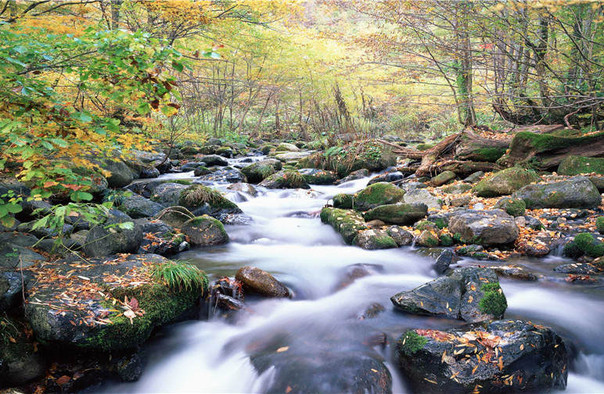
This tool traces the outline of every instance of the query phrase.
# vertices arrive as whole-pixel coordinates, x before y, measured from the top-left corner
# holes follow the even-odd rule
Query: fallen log
[[[593,157],[604,157],[604,131],[578,137],[569,137],[546,134],[538,134],[527,132],[516,133],[511,143],[509,152],[497,161],[498,164],[507,167],[517,164],[524,164],[539,170],[555,170],[563,159],[569,155]]]

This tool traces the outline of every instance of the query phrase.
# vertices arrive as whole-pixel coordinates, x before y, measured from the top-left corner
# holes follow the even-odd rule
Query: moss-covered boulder
[[[486,325],[452,329],[445,331],[429,329],[419,329],[406,331],[398,340],[394,351],[396,363],[408,381],[413,392],[424,393],[467,393],[476,392],[493,393],[516,392],[545,392],[553,390],[564,390],[566,386],[569,359],[563,339],[550,328],[528,322],[506,320],[490,322]]]
[[[528,185],[523,187],[512,195],[513,198],[524,200],[528,209],[549,208],[595,208],[599,206],[601,202],[601,196],[599,192],[592,182],[588,178],[581,176],[577,176],[565,180]]]
[[[509,195],[521,188],[531,183],[539,181],[539,177],[534,171],[525,169],[518,167],[512,167],[498,172],[480,181],[473,189],[476,194],[481,197],[494,197],[502,195]]]
[[[361,215],[355,211],[326,207],[321,210],[320,217],[323,223],[331,225],[335,231],[341,234],[345,242],[350,245],[354,243],[355,238],[360,231],[367,229],[365,221]]]
[[[449,231],[453,234],[458,234],[461,241],[468,244],[473,243],[486,246],[508,244],[512,243],[519,237],[519,230],[513,217],[501,210],[465,210],[454,212],[449,219]]]
[[[496,209],[501,209],[510,215],[516,217],[523,216],[526,210],[526,204],[524,200],[511,198],[509,197],[504,197],[497,202],[495,206]]]
[[[183,190],[180,194],[179,199],[179,203],[174,205],[180,205],[190,210],[195,216],[201,216],[206,214],[216,218],[223,222],[227,222],[230,215],[236,215],[242,213],[241,209],[233,202],[226,198],[218,191],[203,185],[192,185]]]
[[[229,237],[222,223],[218,220],[205,214],[204,216],[192,218],[186,222],[181,226],[181,230],[187,237],[192,245],[201,246],[208,246],[225,244],[229,242]]]
[[[333,204],[334,208],[348,209],[352,209],[353,207],[353,200],[354,196],[350,194],[346,194],[342,193],[338,194],[333,197]]]
[[[416,245],[429,248],[438,247],[441,241],[436,231],[427,229],[422,231],[416,239]]]
[[[424,204],[419,203],[417,204],[394,204],[382,205],[367,211],[364,215],[365,221],[380,220],[386,223],[402,225],[410,225],[427,216],[428,207]]]
[[[92,257],[100,257],[118,253],[133,253],[137,252],[141,244],[143,236],[141,228],[129,217],[123,213],[120,215],[110,215],[105,222],[95,226],[87,233],[83,249],[86,255]]]
[[[592,234],[586,233],[581,233],[576,235],[572,241],[566,244],[563,251],[566,256],[576,258],[585,255],[594,258],[604,256],[604,243],[596,238]]]
[[[441,173],[432,178],[431,179],[431,183],[435,186],[440,186],[445,184],[455,179],[458,176],[452,171],[445,171]]]
[[[391,237],[387,231],[375,229],[368,229],[359,231],[355,239],[355,244],[360,247],[367,250],[387,249],[392,248],[397,248],[398,246],[397,242]]]
[[[129,216],[134,219],[154,216],[160,212],[163,208],[161,204],[134,193],[126,191],[117,191],[107,195],[104,201],[111,201],[117,209],[125,213]]]
[[[101,259],[93,259],[86,261],[59,261],[35,270],[36,280],[29,292],[26,302],[26,316],[38,341],[49,346],[102,352],[120,351],[137,347],[147,340],[155,328],[171,322],[194,309],[203,293],[207,291],[207,277],[193,266],[174,263],[158,255],[132,255]]]
[[[285,143],[280,143],[275,149],[275,151],[280,152],[298,152],[301,150],[296,145],[289,143],[287,143],[283,142]]]
[[[242,172],[250,183],[256,184],[261,182],[278,171],[282,169],[282,164],[279,160],[271,159],[269,160],[265,160],[253,163],[245,167],[241,170]]]
[[[243,289],[246,293],[256,294],[264,297],[283,298],[289,297],[290,295],[289,289],[275,278],[271,274],[256,267],[246,266],[239,269],[235,275],[235,279],[242,283]]]
[[[361,211],[367,211],[381,205],[394,204],[402,201],[405,195],[405,191],[389,183],[377,183],[367,187],[354,195],[354,209]]]
[[[168,225],[176,228],[180,228],[186,222],[196,216],[194,214],[184,207],[178,206],[172,206],[174,207],[165,208],[155,216],[155,219],[160,220]]]
[[[338,179],[336,172],[311,168],[304,168],[297,171],[301,173],[308,184],[323,185],[333,185]]]
[[[604,175],[604,158],[573,156],[567,156],[560,164],[558,168],[558,173],[562,175],[574,175],[595,173],[600,175]]]
[[[299,188],[304,189],[311,189],[303,175],[296,171],[292,170],[284,170],[270,176],[262,181],[259,186],[265,187],[271,189],[295,189]]]
[[[498,277],[491,268],[464,267],[456,269],[446,276],[440,277],[409,291],[404,291],[393,296],[391,300],[397,310],[407,313],[420,315],[439,316],[462,320],[472,323],[502,318],[507,307],[507,301],[499,285]]]

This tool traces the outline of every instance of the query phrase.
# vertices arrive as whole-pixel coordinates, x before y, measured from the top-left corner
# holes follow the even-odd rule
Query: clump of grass
[[[173,290],[179,290],[190,291],[196,288],[206,289],[208,284],[208,279],[205,273],[193,265],[179,262],[170,262],[157,265],[152,268],[152,276],[154,280],[164,283]]]
[[[488,283],[481,286],[481,291],[483,292],[483,296],[479,303],[479,309],[484,313],[490,314],[498,318],[503,317],[504,313],[507,308],[507,301],[499,284],[500,283]]]

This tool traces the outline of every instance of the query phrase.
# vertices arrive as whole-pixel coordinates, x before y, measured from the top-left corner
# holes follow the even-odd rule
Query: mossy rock
[[[216,217],[220,219],[226,215],[242,213],[241,209],[234,203],[226,198],[218,191],[203,185],[192,185],[181,192],[179,198],[179,205],[189,209],[195,215],[200,216],[206,214]]]
[[[518,167],[512,167],[498,172],[480,181],[472,190],[480,197],[494,197],[502,195],[508,195],[531,183],[539,181],[539,177],[534,171],[525,169]]]
[[[594,238],[592,234],[586,233],[576,234],[574,241],[573,241],[577,248],[581,251],[587,256],[596,258],[599,257],[604,256],[604,243]]]
[[[245,167],[241,171],[246,177],[249,182],[255,184],[261,182],[278,171],[281,170],[282,166],[281,162],[277,160],[265,160],[259,162],[253,163]]]
[[[355,244],[360,247],[367,250],[373,250],[395,248],[399,247],[396,242],[387,232],[382,230],[369,229],[367,230],[363,230],[358,233],[354,240]]]
[[[381,205],[394,204],[403,201],[405,192],[401,189],[389,183],[381,183],[376,183],[369,186],[357,193],[354,198],[354,209],[361,211],[367,211]]]
[[[436,232],[432,230],[423,230],[416,240],[416,244],[419,246],[428,247],[430,248],[439,246],[440,242],[440,238]]]
[[[526,203],[521,199],[514,199],[509,197],[505,197],[500,200],[496,203],[495,208],[503,210],[510,215],[516,217],[523,216],[526,210]]]
[[[303,175],[298,172],[294,170],[284,170],[270,176],[261,182],[259,186],[265,187],[271,189],[295,189],[299,188],[304,189],[310,189],[310,187],[306,181]]]
[[[583,176],[577,176],[561,181],[528,185],[515,192],[512,197],[524,200],[528,209],[551,208],[579,208],[588,209],[598,207],[601,203],[601,196],[599,192],[592,182],[587,178]]]
[[[341,193],[342,194],[338,194],[333,197],[333,204],[334,208],[348,209],[352,209],[353,207],[353,196],[354,195]]]
[[[604,175],[604,158],[573,156],[569,156],[563,159],[558,168],[558,173],[562,175],[574,175],[595,173],[600,175]]]
[[[451,194],[459,194],[464,193],[472,189],[472,185],[465,183],[461,183],[457,184],[449,185],[442,189],[444,193]]]
[[[203,216],[193,218],[184,223],[181,227],[182,232],[188,237],[189,241],[192,245],[203,246],[208,246],[225,244],[229,242],[229,237],[222,223],[218,219],[205,215]]]
[[[435,231],[439,228],[438,224],[430,220],[422,220],[414,224],[414,229],[422,231],[427,230]],[[443,228],[445,227],[440,227]]]
[[[604,216],[599,216],[596,220],[596,227],[598,231],[600,234],[604,234]]]
[[[397,349],[404,354],[411,356],[421,350],[428,342],[427,338],[418,334],[415,330],[409,330],[402,335],[397,342]]]
[[[347,244],[351,245],[360,231],[367,229],[367,227],[364,220],[360,214],[352,210],[348,210],[326,207],[322,209],[320,215],[321,221],[332,226],[336,232],[340,233]]]
[[[425,217],[427,214],[428,207],[424,204],[389,204],[385,205],[382,205],[367,211],[364,215],[366,221],[376,220],[380,220],[386,223],[402,225],[410,225]]]
[[[479,300],[479,307],[480,311],[486,314],[496,316],[503,316],[505,311],[507,308],[507,301],[505,296],[498,282],[493,283],[489,283],[483,284],[480,288],[484,296]]]
[[[172,207],[166,208],[159,213],[155,218],[173,227],[180,228],[186,222],[196,216],[184,207],[178,206],[174,206]]]
[[[431,179],[431,183],[436,186],[440,186],[445,184],[455,179],[458,176],[452,171],[445,171]]]

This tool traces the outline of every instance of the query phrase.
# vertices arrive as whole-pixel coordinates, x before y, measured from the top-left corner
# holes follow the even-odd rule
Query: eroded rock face
[[[289,297],[290,293],[287,287],[280,282],[269,273],[256,267],[246,266],[239,269],[236,274],[235,278],[243,284],[244,292],[248,292],[266,297],[273,297],[280,298]]]
[[[487,268],[471,267],[463,267],[455,270],[446,276],[440,277],[409,291],[404,291],[393,296],[391,300],[397,310],[411,314],[437,316],[455,319],[459,319],[469,322],[478,322],[502,318],[507,307],[507,303],[496,274],[493,270]]]
[[[507,244],[514,242],[520,233],[513,217],[501,210],[462,210],[454,213],[449,220],[449,229],[452,234],[460,234],[462,242],[480,244],[485,246]]]
[[[564,342],[556,333],[549,328],[522,321],[495,321],[487,325],[471,330],[409,330],[399,338],[396,345],[395,356],[399,367],[415,391],[425,393],[452,393],[477,391],[487,393],[518,392],[522,391],[533,392],[555,390],[562,390],[566,387],[568,357]]]
[[[556,182],[527,185],[513,194],[513,197],[524,200],[528,209],[549,208],[595,208],[599,206],[601,202],[601,196],[598,190],[588,178],[581,176],[577,176],[568,179]]]

